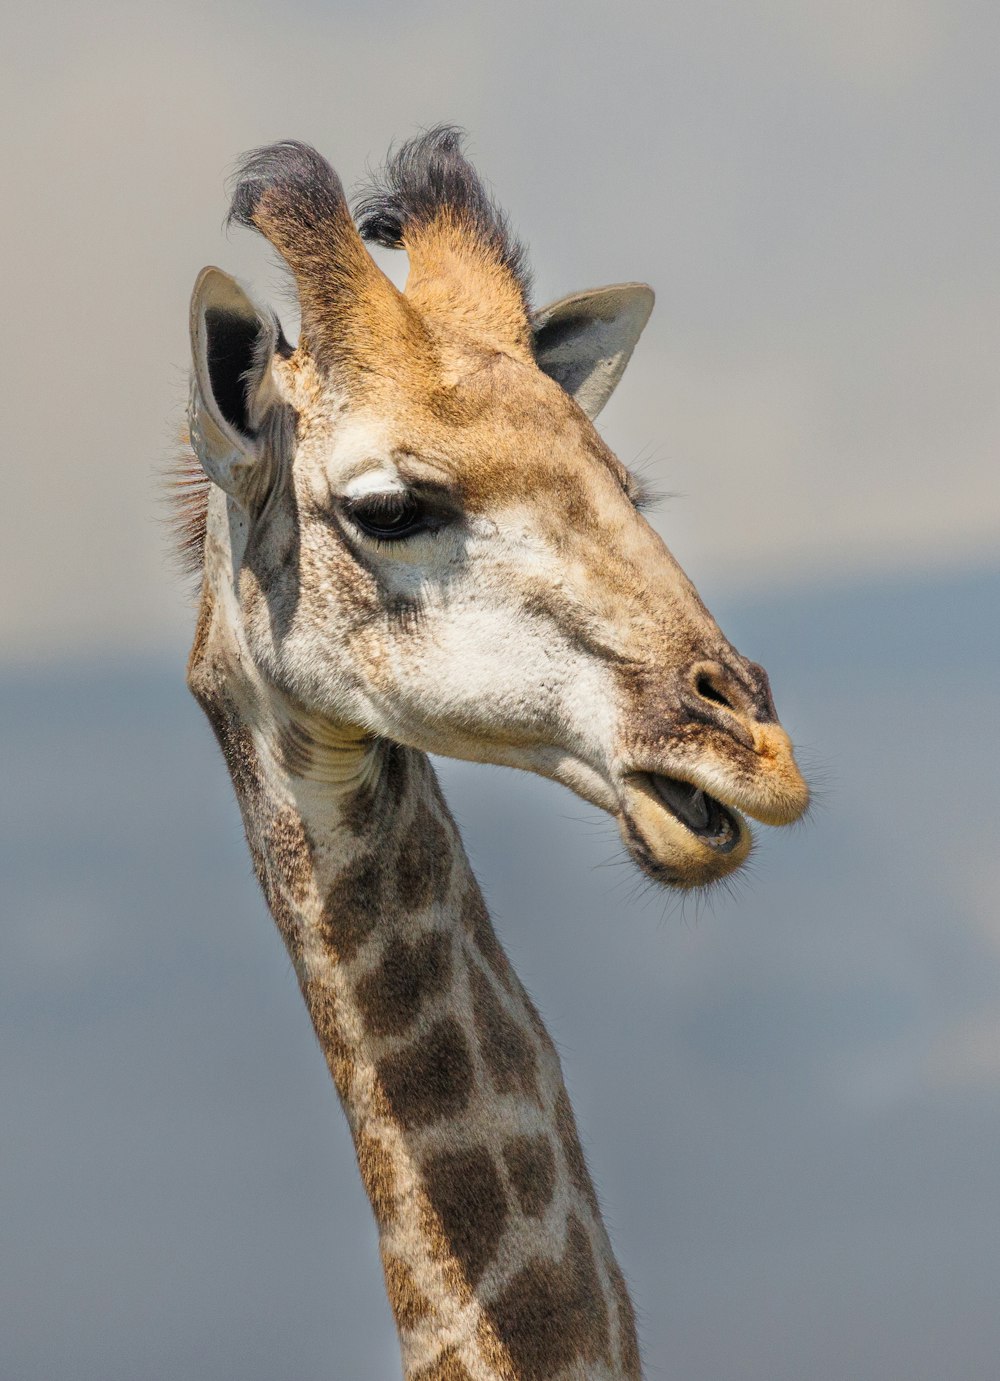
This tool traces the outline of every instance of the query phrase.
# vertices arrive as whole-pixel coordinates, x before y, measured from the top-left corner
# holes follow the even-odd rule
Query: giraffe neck
[[[546,1381],[555,1377],[629,1379],[640,1377],[633,1311],[602,1222],[553,1044],[501,948],[429,760],[417,752],[309,720],[256,689],[248,695],[209,653],[197,636],[188,680],[214,726],[234,783],[256,872],[296,970],[313,1025],[349,1121],[361,1174],[377,1221],[386,1285],[400,1337],[406,1381]]]

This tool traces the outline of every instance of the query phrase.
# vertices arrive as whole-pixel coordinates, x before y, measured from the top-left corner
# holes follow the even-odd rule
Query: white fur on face
[[[523,767],[556,777],[609,808],[617,697],[608,664],[571,641],[555,620],[531,607],[530,595],[547,586],[555,593],[566,584],[565,560],[532,522],[530,511],[519,506],[495,518],[466,516],[434,533],[382,544],[351,531],[347,540],[377,571],[382,600],[408,600],[414,616],[408,620],[378,619],[370,634],[352,637],[349,653],[339,645],[337,600],[326,603],[322,627],[302,628],[303,644],[293,656],[314,665],[327,663],[326,686],[341,686],[342,659],[351,661],[354,715],[377,733],[430,751]],[[384,462],[351,477],[338,488],[345,494],[385,491],[391,479],[406,487],[396,471]]]
[[[331,492],[344,493],[347,485],[369,473],[383,473],[391,478],[399,479],[392,459],[393,441],[391,429],[385,418],[373,415],[346,412],[339,415],[314,452],[310,445],[300,449],[297,462],[302,468],[321,471]]]
[[[347,498],[358,498],[370,495],[404,491],[406,487],[396,472],[383,464],[376,462],[372,467],[354,475],[341,486],[340,493]]]
[[[556,778],[608,810],[617,797],[618,690],[611,657],[602,656],[601,646],[620,642],[626,627],[607,616],[607,600],[600,598],[602,570],[589,546],[575,550],[570,533],[554,527],[546,507],[519,494],[497,495],[496,507],[455,517],[434,531],[395,541],[370,538],[340,509],[341,502],[456,482],[453,467],[400,446],[401,430],[377,412],[352,412],[342,401],[327,418],[309,425],[300,438],[290,475],[299,504],[295,589],[283,607],[295,612],[284,625],[262,590],[244,606],[254,659],[302,707],[385,738],[446,755],[516,766]],[[575,634],[580,624],[596,633],[593,646]]]

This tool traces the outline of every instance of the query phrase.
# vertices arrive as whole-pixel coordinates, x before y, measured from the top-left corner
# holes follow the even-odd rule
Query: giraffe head
[[[685,888],[705,884],[738,868],[751,846],[744,814],[771,825],[801,816],[809,794],[776,716],[766,674],[732,648],[642,511],[638,485],[596,432],[592,420],[614,389],[652,308],[652,290],[635,283],[580,293],[531,313],[521,248],[463,156],[453,130],[436,130],[401,148],[353,220],[336,174],[312,148],[287,142],[248,155],[237,176],[230,219],[259,230],[281,254],[294,276],[303,322],[297,347],[289,347],[275,318],[217,268],[203,270],[192,299],[193,381],[190,436],[212,488],[204,585],[215,612],[208,638],[235,645],[262,685],[311,721],[441,754],[526,768],[563,782],[614,816],[633,859],[654,879]],[[363,239],[405,248],[410,262],[406,291],[398,291],[375,264]]]

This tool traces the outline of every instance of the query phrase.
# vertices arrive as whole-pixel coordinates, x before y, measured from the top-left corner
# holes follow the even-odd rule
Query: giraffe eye
[[[369,494],[346,500],[344,506],[345,512],[353,524],[366,535],[384,541],[400,540],[417,534],[434,526],[432,517],[413,494],[405,490]]]

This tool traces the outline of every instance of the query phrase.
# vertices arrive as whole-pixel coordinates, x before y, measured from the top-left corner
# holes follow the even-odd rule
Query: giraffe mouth
[[[745,860],[751,848],[751,832],[740,813],[693,783],[669,775],[650,772],[631,773],[623,783],[619,821],[624,844],[641,870],[658,883],[683,888],[706,886],[736,870]]]
[[[739,818],[718,800],[692,784],[677,778],[656,774],[648,774],[648,781],[659,800],[672,815],[703,843],[718,853],[729,853],[737,846],[742,832]]]

